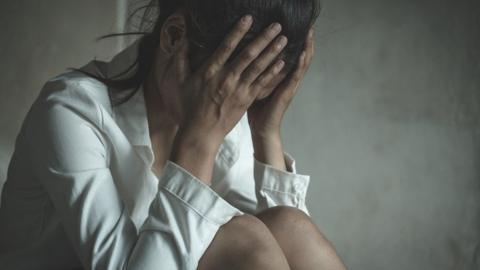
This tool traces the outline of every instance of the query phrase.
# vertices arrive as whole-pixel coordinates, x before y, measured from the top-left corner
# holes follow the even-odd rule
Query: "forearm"
[[[254,150],[254,155],[257,160],[265,164],[267,164],[277,169],[285,171],[287,170],[283,153],[284,153],[282,140],[279,131],[271,134],[265,135],[252,135],[252,139]]]
[[[300,209],[308,214],[308,210],[305,204],[305,200],[308,186],[310,180],[308,175],[298,174],[295,169],[295,163],[291,156],[287,155],[283,149],[280,136],[276,135],[267,140],[265,136],[253,140],[255,156],[258,162],[254,162],[254,173],[256,205],[256,212],[260,212],[267,209],[278,206],[288,206]]]
[[[202,136],[200,132],[191,132],[179,130],[175,138],[170,157],[170,160],[182,167],[194,176],[209,186],[211,182],[216,154],[220,145],[212,136]]]

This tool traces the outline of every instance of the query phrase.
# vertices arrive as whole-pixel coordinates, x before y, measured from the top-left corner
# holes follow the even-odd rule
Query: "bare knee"
[[[288,263],[281,249],[276,240],[264,223],[254,216],[246,215],[234,218],[229,222],[221,227],[212,243],[205,253],[200,262],[198,269],[280,269],[288,269]]]
[[[277,206],[268,209],[258,214],[257,216],[269,229],[273,228],[278,229],[293,229],[296,231],[302,230],[303,231],[318,231],[319,232],[316,226],[308,215],[302,211],[298,209],[293,207],[281,206]]]
[[[321,245],[330,245],[329,241],[324,236],[313,222],[309,216],[302,211],[296,208],[283,206],[279,206],[268,209],[257,215],[257,216],[269,229],[273,233],[287,233],[291,236],[308,236],[308,238],[317,240]]]
[[[291,265],[295,265],[295,260],[303,263],[309,261],[314,265],[321,265],[323,269],[345,269],[333,246],[322,233],[307,214],[300,210],[295,208],[282,206],[268,209],[257,216],[269,229],[274,236],[281,247],[288,260]],[[299,267],[303,269],[311,269],[305,268]]]

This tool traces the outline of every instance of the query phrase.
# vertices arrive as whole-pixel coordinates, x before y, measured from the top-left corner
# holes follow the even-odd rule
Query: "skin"
[[[166,161],[170,160],[181,166],[206,184],[210,186],[215,156],[224,138],[247,111],[251,128],[255,158],[280,170],[286,170],[280,133],[282,120],[314,55],[313,30],[309,33],[304,51],[292,76],[287,77],[282,70],[285,62],[275,59],[289,41],[280,34],[282,25],[275,23],[268,27],[232,61],[227,64],[227,60],[253,23],[250,15],[242,18],[211,57],[196,71],[189,70],[185,19],[181,13],[175,13],[167,19],[161,29],[159,46],[156,53],[154,65],[144,87],[151,141],[155,156],[155,162],[152,169],[159,175]],[[297,209],[279,207],[254,216],[246,215],[236,218],[222,226],[200,262],[198,269],[345,269],[331,245],[307,216]]]

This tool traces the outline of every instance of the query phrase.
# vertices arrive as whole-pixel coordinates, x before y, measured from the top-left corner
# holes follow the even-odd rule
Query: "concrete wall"
[[[41,1],[21,0],[19,1],[0,1],[0,108],[0,184],[3,184],[10,156],[13,151],[14,141],[24,117],[45,81],[71,67],[81,67],[95,57],[108,60],[117,48],[117,41],[95,42],[96,37],[116,31],[116,0],[85,0],[81,1],[67,0],[55,0]]]
[[[315,220],[335,245],[350,269],[433,269],[480,269],[480,6],[480,1],[468,0],[323,0],[324,9],[317,28],[318,56],[286,118],[284,137],[287,148],[296,158],[301,172],[311,174],[312,183],[309,195],[309,205]],[[24,1],[1,1],[0,6],[0,27],[2,31],[0,46],[0,183],[5,179],[6,168],[21,121],[45,80],[71,66],[78,67],[94,56],[109,58],[117,46],[113,43],[94,43],[93,38],[116,29],[115,1],[64,1]]]

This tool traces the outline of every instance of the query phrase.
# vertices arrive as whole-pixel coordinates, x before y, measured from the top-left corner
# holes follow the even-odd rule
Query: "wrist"
[[[212,173],[216,155],[220,146],[217,142],[210,137],[205,136],[206,134],[181,131],[178,132],[173,144],[170,160],[182,167],[203,182],[208,185],[211,183]]]
[[[209,160],[214,159],[218,150],[220,145],[208,138],[203,137],[196,134],[178,134],[175,138],[172,149],[171,160],[174,162],[181,160],[187,157],[195,159],[199,158],[205,160]]]
[[[177,148],[182,148],[195,149],[202,152],[206,154],[213,154],[217,152],[219,148],[223,141],[222,135],[211,132],[200,128],[192,127],[181,127],[178,131],[175,137],[174,144]]]
[[[271,166],[280,170],[286,170],[285,160],[283,153],[283,146],[280,134],[272,134],[269,136],[260,136],[252,135],[252,139],[253,143],[255,159],[260,162]]]
[[[282,140],[281,135],[279,130],[275,130],[271,129],[268,131],[263,131],[259,132],[259,131],[252,130],[252,140],[254,144],[260,145],[277,144],[281,143]]]

